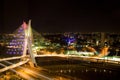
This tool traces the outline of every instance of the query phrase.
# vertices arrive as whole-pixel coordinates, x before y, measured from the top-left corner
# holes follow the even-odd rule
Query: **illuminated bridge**
[[[108,47],[104,47],[100,54],[96,56],[90,57],[91,56],[86,56],[72,55],[68,54],[64,55],[64,54],[46,55],[37,55],[33,49],[33,45],[34,47],[33,43],[34,43],[32,30],[31,25],[31,21],[29,21],[27,25],[24,21],[23,24],[14,32],[14,36],[13,38],[7,46],[8,49],[6,53],[9,54],[18,54],[22,55],[20,56],[5,58],[0,59],[0,66],[4,67],[0,69],[0,73],[4,72],[5,71],[10,70],[20,75],[24,78],[30,80],[34,80],[34,78],[32,79],[31,77],[19,72],[14,69],[14,68],[19,67],[20,69],[29,71],[29,73],[34,74],[36,74],[33,76],[38,76],[44,79],[45,80],[51,80],[52,78],[42,75],[30,70],[31,69],[26,69],[25,67],[21,67],[21,65],[23,65],[27,63],[32,67],[36,67],[37,65],[35,58],[36,57],[55,57],[53,56],[57,57],[66,58],[77,60],[81,60],[81,59],[85,61],[98,62],[104,62],[111,63],[120,64],[120,59],[118,58],[112,58],[104,57],[102,56],[107,56],[109,54],[108,51]],[[19,60],[18,63],[14,63],[10,62],[12,60]],[[97,52],[94,49],[90,48],[88,49],[90,49],[94,52]],[[34,35],[36,35],[40,34],[36,32],[36,34]],[[81,52],[81,53],[86,54],[85,52]],[[1,63],[4,62],[5,64]],[[7,64],[9,65],[4,65]]]
[[[33,40],[33,36],[31,26],[31,22],[30,20],[28,24],[27,25],[24,21],[23,24],[14,32],[14,36],[13,38],[7,46],[7,50],[8,49],[6,53],[9,54],[13,55],[15,54],[22,55],[20,56],[14,57],[4,58],[0,59],[0,66],[2,66],[1,70],[0,68],[0,73],[4,72],[5,71],[10,70],[16,73],[22,77],[29,80],[35,80],[35,79],[27,75],[26,75],[23,73],[15,70],[14,68],[18,67],[22,70],[26,71],[34,75],[35,76],[42,77],[40,78],[47,80],[48,80],[52,79],[41,74],[39,74],[36,72],[25,67],[21,67],[21,65],[28,63],[30,63],[28,64],[32,67],[36,67],[37,65],[34,54],[32,48]],[[12,63],[11,60],[16,61],[17,63]],[[18,62],[16,60],[20,60]],[[37,32],[36,34],[38,34]]]

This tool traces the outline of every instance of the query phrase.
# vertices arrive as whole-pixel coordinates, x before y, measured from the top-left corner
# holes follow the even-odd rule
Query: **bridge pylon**
[[[24,33],[25,36],[24,41],[24,42],[23,56],[25,56],[27,55],[28,52],[30,60],[29,63],[31,67],[36,67],[37,65],[34,54],[33,53],[32,48],[33,38],[31,25],[31,21],[30,19],[27,25],[24,21],[22,26],[24,30],[25,35]]]

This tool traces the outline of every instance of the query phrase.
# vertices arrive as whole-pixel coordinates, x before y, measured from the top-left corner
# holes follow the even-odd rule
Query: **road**
[[[36,67],[36,68],[28,66],[21,66],[23,67],[19,66],[25,64],[29,61],[29,58],[26,58],[26,60],[21,61],[18,63],[14,64],[8,61],[10,60],[19,59],[22,57],[14,57],[10,58],[0,59],[0,61],[3,61],[11,65],[9,66],[7,66],[1,63],[0,64],[0,65],[6,67],[1,69],[0,68],[0,72],[3,72],[10,69],[12,71],[21,76],[22,78],[32,80],[42,79],[43,80],[69,80],[72,78],[69,76],[65,77],[67,76],[63,74],[63,76],[59,75],[58,74],[60,73],[54,74],[52,73],[54,72],[50,73],[49,72],[50,70],[46,68]],[[117,65],[119,65],[120,59],[118,58],[108,58],[104,57],[106,58],[90,57],[83,56],[69,55],[37,55],[34,57],[39,58],[41,59],[40,63],[42,63],[42,64],[47,66],[48,67],[52,65],[54,67],[56,67],[52,64],[56,64],[54,65],[59,64],[66,65],[70,63],[75,62],[74,64],[80,64],[80,61],[94,62],[97,63],[102,62],[109,63],[113,63]],[[62,70],[56,70],[61,73],[64,72],[71,72],[71,69],[63,71],[65,70],[63,69],[64,70],[60,69]],[[91,65],[89,64],[85,65],[87,66]],[[66,69],[69,67],[64,68]],[[105,69],[107,69],[106,67]],[[77,61],[79,62],[76,62]]]

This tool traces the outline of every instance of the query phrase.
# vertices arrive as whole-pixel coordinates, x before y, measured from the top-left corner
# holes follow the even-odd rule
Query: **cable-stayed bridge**
[[[4,72],[8,70],[10,70],[16,73],[26,79],[32,80],[36,80],[35,79],[24,74],[16,71],[14,68],[18,67],[22,69],[26,69],[25,67],[21,67],[21,65],[28,63],[30,63],[28,64],[32,67],[36,67],[37,65],[35,58],[35,56],[32,49],[32,44],[34,43],[33,38],[32,30],[31,25],[31,19],[28,23],[28,25],[26,22],[22,22],[24,23],[14,32],[14,36],[13,38],[7,46],[8,51],[7,49],[6,54],[18,54],[21,56],[12,57],[4,58],[0,59],[0,66],[2,66],[1,70],[0,68],[0,73]],[[42,75],[30,70],[26,70],[30,72],[30,73],[34,73],[34,75],[36,75],[42,78],[42,79],[49,80],[51,79],[47,77],[43,75]],[[16,63],[9,62],[12,60],[20,60]],[[39,35],[39,33],[35,32],[36,35]],[[5,63],[2,63],[3,62]]]
[[[93,57],[78,56],[72,55],[73,56],[69,55],[36,55],[33,51],[32,47],[34,43],[34,36],[33,36],[35,32],[35,36],[36,35],[38,35],[40,34],[36,32],[31,28],[31,21],[29,21],[28,24],[26,22],[22,22],[24,23],[13,33],[15,34],[14,37],[7,46],[8,49],[6,53],[9,54],[21,54],[21,56],[13,57],[6,58],[0,59],[0,65],[1,66],[4,68],[0,69],[0,73],[8,70],[12,70],[12,71],[17,73],[18,74],[23,76],[24,78],[29,79],[31,78],[29,77],[27,77],[18,72],[13,69],[17,67],[18,67],[22,68],[20,69],[25,69],[24,67],[20,67],[20,66],[24,64],[29,63],[30,66],[32,67],[36,67],[37,65],[35,58],[36,57],[54,56],[65,57],[74,59],[78,59],[78,61],[81,57],[83,60],[97,62],[101,61],[110,62],[111,62],[119,64],[120,60],[120,59],[112,58],[113,59],[105,58],[99,58],[99,56],[103,56],[108,54],[104,54],[107,52],[106,49],[108,49],[109,48],[104,48],[105,50],[103,50],[101,54],[97,56]],[[48,80],[52,79],[43,75],[37,74],[34,72],[32,73],[34,73],[38,76],[42,77]],[[17,59],[21,60],[17,63],[11,63],[10,60],[15,60]],[[8,66],[2,63],[1,62],[5,62],[5,63],[10,65]],[[12,49],[12,53],[11,51]]]

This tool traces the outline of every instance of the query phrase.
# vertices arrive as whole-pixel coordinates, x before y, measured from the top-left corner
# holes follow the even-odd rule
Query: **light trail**
[[[13,57],[0,59],[0,63],[2,61],[9,60],[20,59],[22,57],[20,56],[18,57]]]
[[[0,69],[0,73],[8,70],[19,66],[24,64],[28,62],[29,60],[28,58],[26,61],[22,61],[16,64],[13,64],[9,66],[5,66],[4,68]],[[1,64],[3,67],[2,63]],[[5,62],[6,62],[6,61],[5,60]]]
[[[12,57],[0,59],[0,63],[2,61],[9,60],[20,59],[25,57],[29,57],[29,55],[24,56],[26,55],[24,55],[22,56]]]
[[[20,66],[17,67],[20,68],[21,70],[23,70],[28,73],[31,74],[34,76],[37,75],[38,77],[44,78],[45,80],[54,80],[53,79],[36,72],[38,73],[27,68],[25,68]],[[9,62],[9,61],[3,61],[7,63],[12,65],[13,63]],[[34,75],[34,74],[36,74]]]
[[[13,69],[9,69],[12,71],[16,73],[22,77],[23,78],[27,80],[35,80],[35,79],[23,73],[17,71]],[[1,66],[6,67],[7,67],[7,66],[1,63],[0,64]]]
[[[72,58],[72,59],[82,59],[82,60],[93,61],[93,62],[99,62],[100,61],[101,62],[102,61],[102,62],[107,62],[107,63],[116,63],[117,64],[120,63],[120,58],[115,58],[115,57],[109,58],[109,57],[102,57],[102,58],[96,56],[96,57],[90,57],[90,56],[78,56],[78,55],[35,55],[35,57],[64,57],[65,58],[66,57],[66,58]],[[101,60],[101,61],[100,60]]]

